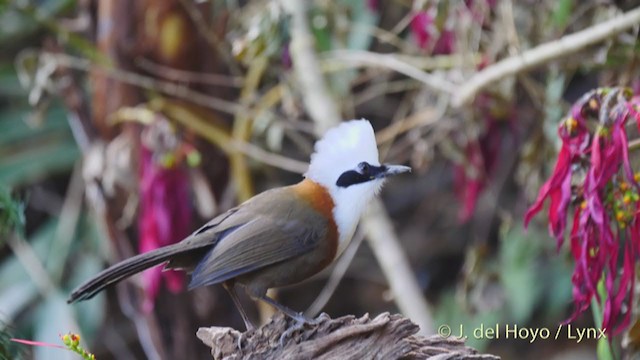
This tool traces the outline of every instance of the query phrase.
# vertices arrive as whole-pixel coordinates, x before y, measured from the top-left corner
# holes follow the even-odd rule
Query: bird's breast
[[[324,251],[323,260],[319,262],[316,272],[321,270],[333,262],[336,257],[338,248],[338,241],[340,236],[337,225],[334,218],[334,211],[335,205],[332,197],[327,189],[323,186],[309,179],[306,179],[293,186],[294,193],[322,216],[326,220],[327,228],[324,244],[320,246]]]

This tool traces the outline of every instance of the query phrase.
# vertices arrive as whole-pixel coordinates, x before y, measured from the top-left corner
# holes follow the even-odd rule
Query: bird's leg
[[[245,324],[247,331],[255,330],[255,327],[248,317],[242,306],[240,301],[235,290],[235,285],[233,281],[227,281],[222,284],[229,294],[238,310],[239,310],[241,316]]]
[[[281,304],[275,300],[265,294],[257,296],[257,298],[265,302],[279,310],[286,315],[294,320],[298,323],[306,324],[314,322],[303,315],[304,314],[295,311]]]
[[[315,325],[320,323],[320,320],[313,320],[309,319],[302,314],[295,311],[281,304],[275,300],[271,298],[265,294],[255,296],[259,299],[269,304],[282,312],[286,315],[294,320],[296,324],[292,326],[284,332],[281,336],[279,341],[281,347],[284,347],[284,343],[285,339],[289,337],[293,333],[304,328],[305,325]]]

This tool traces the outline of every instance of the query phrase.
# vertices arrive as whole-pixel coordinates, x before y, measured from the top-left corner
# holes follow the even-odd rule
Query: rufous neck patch
[[[305,179],[293,187],[296,194],[307,201],[313,208],[331,220],[331,222],[335,222],[333,218],[333,210],[335,206],[333,199],[328,190],[323,186],[309,179]]]

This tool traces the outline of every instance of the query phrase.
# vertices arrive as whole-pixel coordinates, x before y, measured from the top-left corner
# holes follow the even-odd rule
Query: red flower
[[[449,29],[443,29],[439,30],[436,26],[435,21],[435,17],[432,10],[427,11],[418,11],[413,17],[410,23],[410,29],[418,46],[422,49],[428,49],[431,53],[436,55],[439,54],[443,55],[450,54],[454,51],[455,33]]]
[[[556,238],[559,247],[562,245],[566,223],[566,213],[571,197],[571,166],[572,162],[577,161],[584,155],[587,149],[588,141],[588,131],[581,116],[576,117],[571,117],[562,123],[559,128],[558,133],[562,141],[562,146],[558,156],[554,170],[551,176],[543,185],[536,200],[526,213],[524,222],[526,227],[534,215],[541,210],[546,198],[550,198],[551,202],[548,213],[550,233]]]
[[[443,55],[452,54],[456,48],[454,48],[455,42],[455,34],[453,30],[448,29],[444,29],[440,34],[433,48],[432,53],[434,55]]]
[[[365,3],[367,8],[372,12],[377,13],[379,9],[379,1],[377,0],[366,0]]]
[[[515,129],[512,125],[513,113],[507,104],[488,94],[480,94],[473,106],[485,124],[477,138],[469,139],[464,146],[464,162],[455,164],[453,168],[454,184],[454,191],[462,205],[458,217],[461,222],[469,221],[474,212],[478,198],[495,172],[497,166],[500,162],[501,148],[511,146],[516,137]]]
[[[431,43],[432,39],[432,35],[434,23],[434,18],[426,11],[418,11],[414,16],[410,23],[410,28],[413,35],[418,46],[423,49],[427,48]]]
[[[536,200],[525,215],[525,227],[532,217],[541,210],[545,199],[550,198],[548,219],[551,233],[556,239],[559,247],[563,242],[567,217],[571,201],[576,204],[573,216],[573,225],[569,235],[571,252],[576,263],[572,279],[575,310],[569,321],[574,319],[588,308],[594,296],[603,306],[603,327],[609,332],[617,333],[629,325],[631,310],[623,311],[624,305],[631,306],[635,273],[634,265],[638,255],[638,247],[640,243],[639,190],[629,159],[626,125],[630,118],[640,123],[640,117],[635,110],[640,102],[635,98],[631,98],[628,90],[605,88],[588,93],[573,106],[570,117],[561,124],[559,134],[563,142],[553,174],[542,187]],[[587,172],[582,183],[572,185],[572,174],[581,171]],[[607,295],[606,299],[601,299],[598,289],[598,283],[603,280]],[[585,124],[589,121],[598,123],[597,129],[592,135]],[[623,258],[619,262],[621,250]]]
[[[140,160],[140,194],[139,251],[142,253],[177,242],[189,234],[191,227],[191,209],[189,191],[189,179],[186,167],[180,158],[175,137],[171,130],[158,124],[153,124],[143,132]],[[145,290],[145,298],[143,309],[147,312],[152,310],[163,279],[168,289],[173,292],[179,292],[183,287],[184,280],[182,272],[163,271],[162,267],[158,266],[143,272],[143,278]]]

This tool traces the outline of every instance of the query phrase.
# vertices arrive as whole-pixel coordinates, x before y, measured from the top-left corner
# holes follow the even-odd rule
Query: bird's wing
[[[219,283],[250,272],[306,253],[318,246],[319,242],[324,240],[327,233],[327,220],[309,206],[300,205],[294,201],[282,203],[277,207],[249,206],[242,208],[227,220],[236,216],[246,218],[250,216],[251,220],[243,224],[235,224],[229,231],[203,259],[194,270],[189,288],[192,288]],[[225,220],[219,225],[224,225]]]

